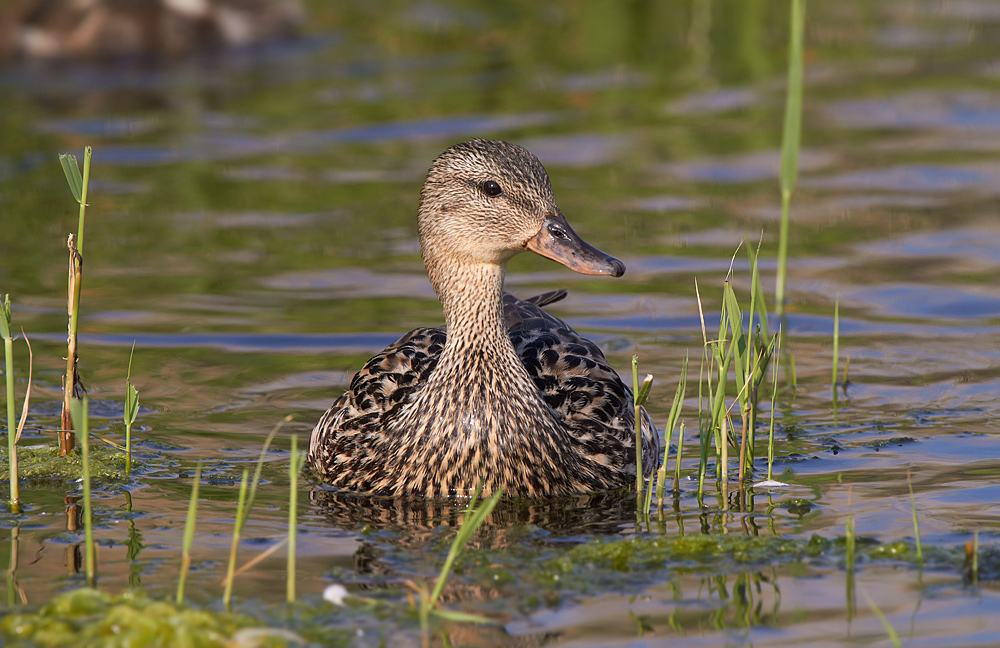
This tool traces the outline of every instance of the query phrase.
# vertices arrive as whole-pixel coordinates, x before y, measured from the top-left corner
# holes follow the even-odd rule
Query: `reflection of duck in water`
[[[453,533],[441,533],[444,528],[457,529],[468,514],[466,501],[446,498],[371,496],[319,488],[313,488],[310,495],[314,511],[338,529],[365,528],[374,532],[358,535],[359,546],[353,556],[353,574],[344,577],[344,582],[363,591],[401,590],[408,579],[421,580],[429,568],[432,573],[442,558]],[[636,501],[634,493],[620,490],[534,499],[510,498],[502,499],[472,537],[466,547],[485,550],[503,565],[508,560],[532,563],[561,555],[566,548],[589,538],[616,536],[635,525]],[[542,592],[523,582],[500,587],[488,580],[470,575],[476,570],[467,570],[465,576],[449,578],[442,593],[442,603],[475,603],[498,598],[517,599],[531,589],[530,595],[559,595],[557,590]],[[539,637],[521,636],[516,640],[496,630],[477,626],[464,628],[480,637],[491,636],[492,642],[467,642],[471,645],[539,645]],[[502,617],[503,604],[491,609],[490,617]]]
[[[0,55],[42,59],[65,58],[107,59],[132,56],[166,58],[182,55],[193,51],[245,46],[292,36],[297,33],[304,16],[299,0],[16,0],[0,12]]]
[[[634,493],[617,490],[544,498],[507,498],[498,502],[490,516],[483,522],[472,542],[473,546],[484,540],[494,547],[509,545],[501,537],[512,532],[518,542],[526,527],[540,530],[548,538],[578,538],[594,535],[614,535],[635,522],[636,502]],[[337,528],[346,529],[368,528],[388,531],[380,539],[415,552],[438,535],[435,531],[438,526],[459,527],[468,513],[467,501],[444,498],[373,496],[314,487],[309,495],[316,512]],[[399,534],[396,540],[387,540],[394,534]]]
[[[532,153],[506,142],[475,140],[449,148],[433,163],[421,193],[418,221],[422,253],[433,288],[444,306],[447,327],[415,329],[371,359],[353,379],[349,390],[333,404],[313,430],[309,456],[312,467],[328,484],[354,491],[393,494],[466,495],[482,481],[486,493],[501,488],[509,494],[534,496],[585,492],[624,486],[635,481],[634,422],[631,393],[597,347],[541,308],[565,294],[552,293],[524,301],[502,292],[506,263],[517,254],[528,249],[585,274],[620,276],[625,271],[621,262],[589,246],[575,234],[556,205],[546,171]],[[656,465],[659,441],[654,426],[643,410],[643,469],[647,474]]]

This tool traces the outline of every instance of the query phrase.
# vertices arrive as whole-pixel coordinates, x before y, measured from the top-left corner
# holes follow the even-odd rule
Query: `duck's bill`
[[[596,249],[581,239],[570,227],[561,213],[546,218],[540,231],[526,243],[526,248],[544,257],[554,260],[579,273],[591,275],[607,275],[619,277],[625,273],[625,266],[621,261]]]

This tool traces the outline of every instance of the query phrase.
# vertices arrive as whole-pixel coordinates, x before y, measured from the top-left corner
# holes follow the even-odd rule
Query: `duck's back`
[[[579,450],[589,454],[589,458],[616,471],[629,472],[634,480],[634,412],[632,392],[609,364],[598,346],[540,307],[563,298],[566,291],[559,291],[520,301],[507,293],[504,300],[505,315],[511,340],[525,368],[547,404],[558,414],[566,429],[577,441]],[[644,438],[644,471],[649,472],[655,466],[659,449],[659,439],[651,420],[642,409]],[[518,314],[516,318],[509,317],[512,310]]]

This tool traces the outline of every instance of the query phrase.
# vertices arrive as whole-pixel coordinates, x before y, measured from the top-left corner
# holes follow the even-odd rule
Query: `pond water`
[[[22,445],[55,444],[65,347],[66,238],[78,216],[56,156],[94,146],[81,320],[81,369],[98,435],[119,439],[127,363],[140,394],[139,473],[129,485],[103,485],[95,495],[100,588],[115,592],[138,585],[154,596],[170,596],[176,586],[183,526],[195,463],[205,462],[189,599],[218,606],[241,471],[255,462],[267,433],[285,416],[240,550],[244,561],[275,545],[286,531],[287,463],[291,434],[304,443],[313,424],[365,360],[407,330],[443,321],[420,262],[414,215],[423,173],[449,144],[482,135],[527,146],[547,166],[560,207],[583,238],[625,261],[622,279],[583,277],[541,258],[517,257],[508,267],[507,288],[521,297],[563,286],[571,295],[549,309],[600,344],[623,376],[634,353],[656,379],[649,410],[662,430],[685,355],[692,357],[685,421],[684,474],[697,468],[697,361],[703,350],[696,279],[710,330],[717,325],[723,282],[735,255],[735,290],[748,303],[749,276],[742,246],[762,243],[761,273],[772,296],[780,205],[777,181],[787,59],[788,10],[785,2],[688,0],[668,3],[310,3],[307,33],[297,42],[167,65],[9,65],[0,71],[0,292],[12,293],[15,328],[24,328],[34,348],[33,410]],[[1000,219],[1000,11],[993,2],[854,1],[809,4],[800,184],[793,197],[785,348],[793,355],[797,384],[778,393],[775,477],[790,485],[726,507],[712,484],[701,507],[689,479],[649,531],[636,528],[632,500],[615,495],[503,505],[480,534],[445,594],[446,606],[495,619],[494,626],[447,625],[451,645],[530,646],[891,645],[874,605],[910,647],[1000,645],[997,533],[1000,528]],[[303,488],[297,585],[315,623],[337,629],[343,645],[418,645],[416,621],[334,608],[320,599],[329,584],[393,601],[405,600],[405,580],[430,579],[444,559],[462,503],[417,504],[349,497]],[[3,528],[17,531],[19,561],[7,604],[35,606],[82,582],[76,483],[40,481],[23,486],[24,515],[3,515]],[[768,549],[746,561],[734,549],[712,556],[641,561],[638,544],[621,560],[588,557],[589,540],[667,541],[683,534],[832,542],[819,556]],[[282,548],[237,577],[236,608],[266,615],[285,597],[285,560]],[[862,546],[915,549],[907,474],[911,475],[927,566],[885,550],[860,561],[852,584],[840,550],[851,515]],[[849,358],[848,386],[835,391],[831,375],[834,305],[839,299],[841,376]],[[964,546],[978,531],[983,573],[975,585],[963,565]],[[27,349],[16,343],[19,403],[27,377]]]

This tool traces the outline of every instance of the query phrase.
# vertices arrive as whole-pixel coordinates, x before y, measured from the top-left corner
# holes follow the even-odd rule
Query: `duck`
[[[222,50],[293,38],[300,32],[306,16],[299,0],[104,0],[15,0],[0,10],[0,58],[39,60],[83,59],[109,61],[125,57],[141,57],[154,60],[169,60],[197,52]]]
[[[432,163],[420,193],[417,221],[421,253],[430,283],[443,307],[445,326],[414,329],[370,359],[353,377],[348,388],[321,417],[311,433],[308,462],[316,476],[332,488],[366,494],[432,497],[467,497],[476,491],[531,498],[615,490],[636,482],[634,396],[597,345],[543,309],[567,295],[562,289],[523,300],[503,291],[507,262],[526,250],[555,261],[581,274],[620,277],[625,271],[624,263],[586,243],[570,226],[554,199],[549,177],[541,162],[525,148],[505,141],[476,139],[449,147]],[[659,435],[647,411],[640,409],[642,472],[647,475],[658,466]]]

